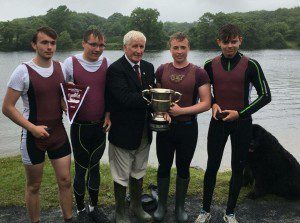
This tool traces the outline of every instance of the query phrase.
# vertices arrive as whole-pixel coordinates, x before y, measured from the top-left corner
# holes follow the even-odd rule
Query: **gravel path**
[[[269,201],[255,200],[255,201],[247,199],[238,205],[236,212],[237,218],[240,223],[300,223],[300,201],[288,201],[280,199],[276,199]],[[29,223],[27,217],[25,207],[0,207],[0,223]],[[200,198],[189,197],[186,204],[186,208],[189,213],[189,222],[194,222],[198,214],[200,206]],[[41,223],[57,223],[62,222],[61,213],[59,209],[50,209],[42,212]],[[225,208],[225,205],[212,205],[212,218],[210,223],[219,223],[223,221],[222,218]],[[174,198],[169,199],[168,211],[165,223],[174,223],[175,221],[173,217],[174,203]],[[104,211],[109,215],[113,213],[114,206],[103,207]],[[136,219],[132,218],[132,223],[139,223]]]

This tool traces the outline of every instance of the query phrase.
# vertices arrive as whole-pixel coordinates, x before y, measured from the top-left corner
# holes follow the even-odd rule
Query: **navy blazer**
[[[146,112],[149,107],[142,96],[142,90],[151,88],[150,86],[154,87],[154,82],[155,78],[154,71],[154,66],[150,63],[143,60],[140,61],[140,66],[142,81],[142,85],[140,82],[137,75],[132,67],[125,57],[125,55],[115,62],[111,64],[107,70],[106,95],[107,111],[109,111],[112,124],[108,138],[111,143],[119,147],[130,150],[135,150],[140,146],[145,123],[148,127],[148,142],[151,143],[152,139],[152,133],[147,122],[149,121],[150,116],[150,112]]]

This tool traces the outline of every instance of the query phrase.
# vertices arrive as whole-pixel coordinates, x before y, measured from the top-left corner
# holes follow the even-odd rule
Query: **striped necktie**
[[[139,71],[139,65],[135,64],[133,67],[137,75],[140,82],[141,84],[142,82],[141,75]]]

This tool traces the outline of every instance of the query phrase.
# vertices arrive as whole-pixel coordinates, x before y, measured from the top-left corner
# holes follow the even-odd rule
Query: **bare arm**
[[[3,102],[2,109],[3,114],[13,121],[13,122],[22,127],[26,129],[32,133],[34,137],[39,138],[49,137],[49,135],[45,129],[48,126],[37,126],[30,122],[26,119],[23,116],[15,107],[16,103],[20,97],[22,93],[11,88],[8,88]]]
[[[200,101],[194,105],[187,107],[181,107],[176,104],[173,104],[175,105],[171,107],[169,112],[172,116],[187,115],[191,115],[201,113],[206,111],[210,109],[211,105],[211,101],[210,84],[204,84],[198,88],[198,95],[200,99]]]

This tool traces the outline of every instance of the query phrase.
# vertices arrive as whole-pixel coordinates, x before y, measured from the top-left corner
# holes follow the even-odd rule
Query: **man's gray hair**
[[[131,41],[135,40],[139,40],[142,39],[146,44],[146,39],[145,35],[141,32],[133,30],[130,31],[126,34],[125,35],[123,39],[123,43],[124,45],[128,45]]]

